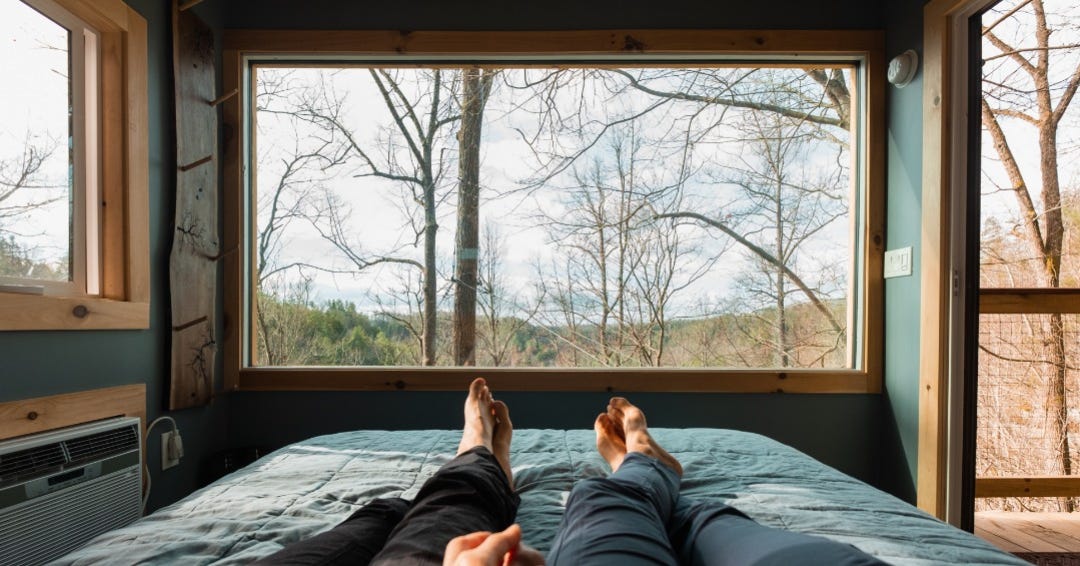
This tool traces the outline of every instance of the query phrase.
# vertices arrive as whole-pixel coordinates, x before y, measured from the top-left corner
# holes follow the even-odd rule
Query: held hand
[[[515,524],[500,533],[476,532],[455,538],[448,543],[444,556],[444,566],[544,566],[543,556],[536,550],[521,543],[521,530],[519,525]]]

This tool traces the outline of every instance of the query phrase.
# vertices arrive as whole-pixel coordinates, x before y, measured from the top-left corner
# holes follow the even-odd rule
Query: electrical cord
[[[146,505],[150,496],[151,486],[151,475],[146,462],[145,452],[151,430],[158,424],[163,421],[169,421],[172,426],[172,434],[179,435],[176,421],[171,416],[161,416],[153,420],[147,427],[143,440],[144,454],[143,469],[146,482],[146,488],[142,500],[141,513],[145,515]],[[163,451],[167,447],[162,447]]]

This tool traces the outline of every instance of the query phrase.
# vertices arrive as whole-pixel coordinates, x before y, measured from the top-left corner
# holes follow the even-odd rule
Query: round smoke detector
[[[887,80],[898,88],[902,88],[911,82],[916,73],[918,65],[918,54],[913,50],[910,49],[905,51],[891,60],[888,66],[887,73]]]

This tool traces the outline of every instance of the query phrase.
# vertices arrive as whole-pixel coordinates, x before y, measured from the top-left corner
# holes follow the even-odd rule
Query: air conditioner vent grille
[[[0,486],[15,482],[25,478],[61,469],[66,460],[61,443],[57,442],[0,455]]]
[[[99,459],[113,454],[137,450],[139,445],[139,440],[134,426],[125,427],[79,437],[64,441],[71,463],[80,463],[84,461]]]

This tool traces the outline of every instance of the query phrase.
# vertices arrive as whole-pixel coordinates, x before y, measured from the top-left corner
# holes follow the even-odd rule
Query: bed
[[[124,563],[243,564],[334,526],[370,499],[381,497],[413,498],[426,478],[451,458],[460,438],[460,431],[357,431],[321,436],[289,445],[126,527],[104,534],[56,563],[61,564],[91,564],[115,562],[119,553]],[[764,524],[848,542],[893,564],[1026,564],[976,537],[938,521],[910,505],[831,468],[794,449],[760,435],[723,429],[655,429],[649,429],[684,465],[683,493],[697,498],[727,502]],[[608,469],[595,450],[593,430],[528,430],[515,430],[512,449],[512,465],[521,501],[518,517],[528,543],[545,552],[554,537],[569,490],[579,479],[605,474]]]

